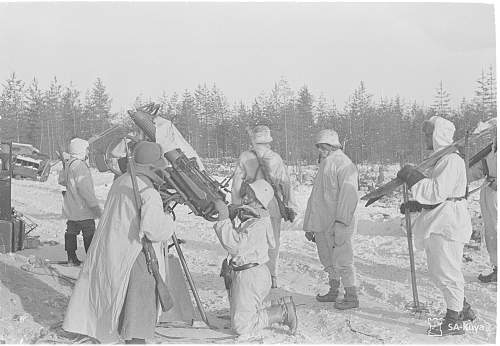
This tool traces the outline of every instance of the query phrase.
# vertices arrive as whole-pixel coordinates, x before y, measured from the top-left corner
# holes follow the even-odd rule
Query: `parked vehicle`
[[[50,172],[51,166],[49,156],[40,152],[37,148],[30,144],[12,142],[13,166],[13,178],[20,179],[26,178],[39,181],[46,181]]]

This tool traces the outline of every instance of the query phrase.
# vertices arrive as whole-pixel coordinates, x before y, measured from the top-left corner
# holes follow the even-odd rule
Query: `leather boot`
[[[494,265],[493,270],[490,274],[486,275],[480,274],[478,277],[479,281],[480,281],[483,283],[497,282],[497,266],[495,266]]]
[[[462,321],[472,321],[476,319],[476,314],[469,303],[467,302],[465,298],[464,297],[463,307],[462,311],[459,314],[459,319]]]
[[[347,309],[358,308],[359,306],[359,302],[357,294],[356,288],[357,287],[354,286],[350,287],[345,287],[345,293],[344,297],[340,302],[336,302],[334,306],[336,309],[343,310]]]
[[[466,333],[463,327],[463,321],[459,319],[459,312],[447,309],[447,312],[441,324],[434,327],[429,328],[428,335],[436,336],[457,335],[462,335]]]
[[[335,302],[338,296],[339,292],[340,280],[337,280],[333,279],[329,281],[330,287],[329,291],[327,293],[323,295],[319,295],[319,294],[316,296],[316,300],[320,302]]]
[[[79,266],[81,265],[81,261],[78,258],[75,252],[76,251],[67,251],[68,262],[68,266]]]
[[[278,305],[272,304],[267,310],[269,321],[269,327],[274,323],[282,324],[288,326],[292,335],[296,333],[298,322],[296,312],[296,308],[294,303],[292,297],[284,297],[279,299],[283,301]]]
[[[271,279],[272,283],[271,288],[278,288],[277,281],[277,277],[275,276],[271,276]]]

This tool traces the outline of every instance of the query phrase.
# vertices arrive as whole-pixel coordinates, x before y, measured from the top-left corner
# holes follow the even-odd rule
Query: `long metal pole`
[[[407,233],[407,237],[409,252],[410,261],[411,279],[412,289],[414,304],[414,309],[419,309],[420,305],[419,302],[417,289],[415,268],[413,246],[410,212],[405,208],[405,216]],[[409,198],[408,195],[408,188],[406,182],[403,186],[403,197],[405,205],[408,205]]]
[[[210,327],[205,311],[201,303],[196,286],[195,285],[189,270],[177,237],[175,233],[173,233],[172,238],[175,247],[177,252],[186,277],[196,302],[201,317],[204,322]]]

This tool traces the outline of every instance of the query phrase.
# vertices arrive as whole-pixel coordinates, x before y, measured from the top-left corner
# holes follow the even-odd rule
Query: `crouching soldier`
[[[152,243],[157,259],[163,258],[161,242],[170,238],[174,230],[174,224],[172,218],[164,213],[161,196],[154,187],[154,183],[159,184],[164,183],[154,171],[167,167],[167,163],[162,155],[160,145],[150,142],[139,142],[134,149],[134,159],[141,204],[140,210],[136,207],[132,178],[129,173],[123,174],[113,182],[106,201],[102,218],[99,224],[87,257],[73,291],[66,313],[63,325],[63,330],[90,336],[104,343],[115,343],[123,340],[127,343],[143,343],[153,337],[159,312],[159,307],[152,267],[153,263],[148,263],[141,242],[145,235]],[[158,260],[159,274],[165,279],[165,262]]]
[[[319,132],[316,142],[320,155],[320,164],[308,202],[304,218],[304,228],[306,238],[311,241],[315,241],[321,263],[328,274],[330,287],[329,291],[323,295],[317,295],[316,299],[321,302],[334,302],[337,309],[344,309],[357,308],[359,304],[356,287],[355,269],[353,263],[352,237],[357,227],[357,219],[356,210],[359,199],[358,194],[358,175],[357,168],[342,150],[337,133],[333,130],[327,129]],[[345,290],[343,301],[336,302],[341,281]]]
[[[484,226],[484,236],[487,250],[490,258],[490,262],[492,266],[492,272],[486,275],[481,274],[477,277],[482,283],[497,282],[497,183],[496,179],[497,165],[497,144],[495,139],[493,143],[491,152],[482,160],[470,169],[469,176],[472,181],[486,178],[481,188],[480,195],[480,205]]]
[[[397,175],[411,190],[414,201],[409,201],[408,206],[402,205],[401,210],[420,211],[413,225],[415,240],[415,248],[420,249],[425,249],[430,276],[433,281],[443,293],[447,308],[447,312],[441,325],[428,329],[428,335],[449,335],[464,334],[463,321],[475,319],[475,314],[464,298],[464,279],[461,269],[464,245],[469,241],[472,231],[471,220],[465,197],[467,182],[465,162],[456,150],[445,155],[437,161],[427,177],[410,165],[404,166]],[[453,123],[441,117],[435,116],[424,122],[423,131],[427,149],[436,152],[452,143],[455,130]]]
[[[228,290],[230,304],[231,324],[233,329],[237,334],[248,337],[257,336],[264,328],[269,327],[274,323],[287,325],[293,335],[297,328],[297,319],[295,305],[291,297],[282,298],[278,303],[265,308],[263,302],[271,288],[271,278],[269,269],[266,264],[269,260],[268,249],[275,246],[275,242],[269,212],[266,207],[273,198],[273,187],[262,178],[250,184],[244,183],[242,187],[242,206],[238,207],[234,213],[231,207],[232,218],[238,216],[241,222],[239,226],[235,228],[229,214],[228,208],[223,201],[218,201],[215,206],[219,212],[219,220],[214,226],[215,231],[223,247],[229,254],[229,261],[225,263],[230,268]]]
[[[101,209],[95,195],[94,186],[89,167],[86,161],[88,158],[88,149],[89,145],[87,141],[79,138],[75,138],[71,140],[69,147],[70,155],[69,159],[65,160],[64,169],[60,172],[58,180],[59,184],[66,187],[66,191],[63,194],[63,215],[67,220],[67,227],[65,235],[65,249],[67,253],[68,261],[68,265],[74,266],[78,266],[82,263],[77,257],[76,253],[77,247],[77,235],[82,232],[85,251],[87,252],[90,246],[95,230],[95,220],[101,216]]]

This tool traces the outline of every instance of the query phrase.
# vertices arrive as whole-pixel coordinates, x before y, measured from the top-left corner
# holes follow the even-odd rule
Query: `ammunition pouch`
[[[255,267],[259,265],[259,263],[250,263],[244,264],[240,266],[235,266],[232,262],[232,261],[225,258],[222,263],[221,268],[220,276],[223,277],[226,289],[228,290],[231,288],[232,278],[232,273],[246,270]]]

